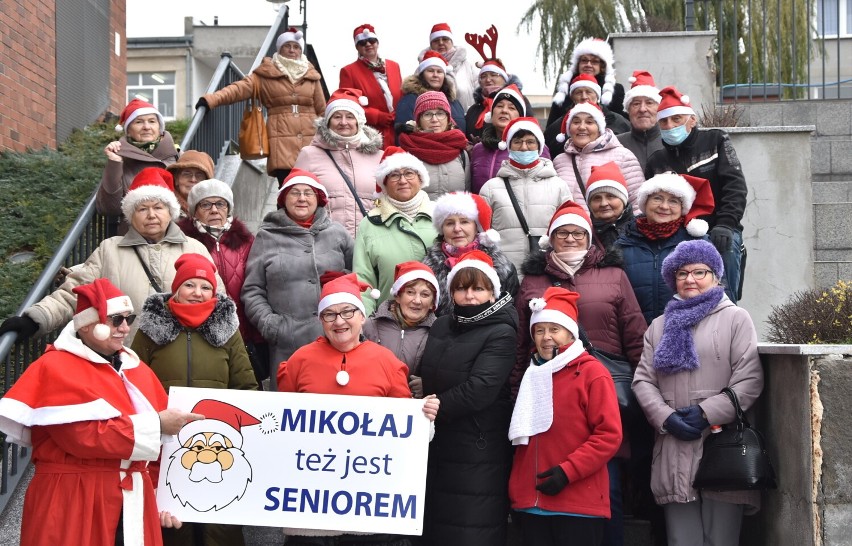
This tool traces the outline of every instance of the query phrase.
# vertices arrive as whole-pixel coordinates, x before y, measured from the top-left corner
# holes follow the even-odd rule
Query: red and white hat
[[[467,268],[473,268],[483,272],[491,282],[493,287],[493,293],[498,296],[502,290],[501,283],[490,256],[481,250],[474,250],[463,254],[449,272],[446,281],[448,291],[456,274],[461,270]]]
[[[647,199],[656,192],[662,191],[678,197],[681,201],[683,209],[682,213],[685,220],[685,226],[689,234],[695,237],[701,237],[707,233],[709,229],[708,223],[698,217],[711,214],[716,206],[709,180],[688,175],[681,175],[673,173],[662,173],[651,178],[642,184],[636,194],[636,204],[642,212],[646,212]]]
[[[606,65],[603,88],[600,96],[602,104],[609,105],[612,99],[615,88],[616,81],[614,63],[614,56],[611,48],[606,41],[596,38],[587,38],[580,42],[573,50],[571,63],[567,71],[558,78],[557,92],[552,99],[554,103],[561,106],[569,94],[569,85],[572,80],[579,72],[579,58],[583,55],[593,55],[603,60]]]
[[[291,26],[288,30],[280,34],[276,41],[276,50],[280,50],[283,44],[290,42],[295,42],[299,44],[300,48],[304,51],[303,32]]]
[[[629,80],[632,85],[625,95],[623,103],[628,108],[633,98],[642,97],[649,98],[658,104],[662,101],[659,89],[655,85],[653,77],[649,72],[642,70],[635,70]]]
[[[388,146],[385,150],[380,163],[375,173],[376,185],[376,194],[382,194],[384,190],[385,179],[391,172],[405,168],[408,168],[418,172],[421,180],[421,189],[429,186],[429,175],[423,163],[416,157],[397,146]]]
[[[205,416],[205,419],[194,421],[186,424],[178,433],[178,440],[182,446],[195,435],[205,433],[219,433],[229,439],[235,448],[241,449],[243,441],[242,427],[260,425],[261,421],[245,411],[228,403],[210,399],[199,400],[192,409],[192,413],[197,413]]]
[[[481,63],[481,66],[478,75],[480,76],[484,73],[492,72],[500,75],[504,80],[508,82],[510,78],[502,62],[498,59],[488,59]]]
[[[590,103],[583,103],[574,106],[563,119],[560,133],[556,137],[557,142],[562,143],[566,141],[568,133],[568,129],[574,116],[580,113],[590,114],[598,126],[601,134],[605,133],[606,127],[605,117],[602,110],[599,105]]]
[[[600,100],[601,92],[601,88],[596,79],[591,75],[583,73],[573,79],[569,87],[568,95],[570,96],[577,88],[588,88],[594,91]]]
[[[151,104],[139,98],[135,98],[126,105],[119,118],[119,124],[115,126],[115,131],[123,131],[126,133],[127,128],[138,116],[152,114],[156,115],[159,122],[160,134],[163,134],[165,130],[165,123],[162,114]]]
[[[467,192],[452,192],[442,195],[435,203],[432,216],[433,220],[433,225],[438,233],[441,234],[443,224],[449,216],[458,215],[474,221],[477,227],[477,239],[479,243],[493,246],[500,242],[500,233],[491,228],[492,216],[492,209],[481,196]]]
[[[438,38],[446,37],[454,41],[454,38],[450,26],[446,23],[438,23],[433,26],[430,32],[429,40],[430,42]]]
[[[353,39],[356,46],[358,42],[372,38],[378,40],[378,37],[373,26],[368,24],[362,24],[355,28],[353,32]]]
[[[328,202],[328,193],[325,187],[313,173],[297,168],[293,168],[290,173],[285,179],[278,193],[277,204],[279,208],[283,208],[285,199],[287,194],[292,187],[298,184],[304,184],[309,186],[315,190],[319,207],[325,206]]]
[[[447,62],[440,53],[429,49],[424,55],[416,70],[416,74],[420,74],[429,67],[440,67],[445,73],[451,73],[453,69]]]
[[[174,263],[174,267],[176,271],[171,287],[173,293],[177,292],[178,288],[186,281],[194,278],[203,279],[209,282],[212,286],[215,293],[217,287],[216,274],[217,269],[214,263],[208,258],[202,255],[195,253],[185,253],[178,258]]]
[[[381,295],[379,290],[371,287],[369,284],[359,281],[355,273],[341,275],[336,277],[322,285],[321,298],[318,304],[318,314],[321,313],[330,306],[342,303],[349,303],[356,306],[366,316],[366,310],[361,298],[361,293],[370,289],[369,297],[377,300]]]
[[[691,106],[689,97],[681,93],[673,86],[668,86],[659,91],[661,98],[657,114],[658,121],[674,115],[695,115],[695,112]]]
[[[603,191],[616,196],[621,199],[626,207],[629,200],[626,182],[620,169],[615,162],[609,162],[599,166],[592,166],[590,176],[586,184],[586,201],[589,202],[594,194]]]
[[[566,201],[558,207],[551,219],[546,234],[539,239],[539,246],[543,249],[548,249],[552,247],[550,239],[555,231],[560,227],[568,225],[576,225],[586,231],[587,235],[587,248],[591,246],[592,234],[591,220],[586,210],[580,205],[573,201]]]
[[[366,124],[366,119],[365,112],[363,107],[368,105],[368,99],[361,90],[352,88],[340,88],[332,93],[325,108],[324,123],[327,124],[333,114],[339,110],[343,110],[352,113],[356,118],[360,127]]]
[[[505,150],[509,148],[509,144],[517,132],[523,130],[529,131],[534,135],[538,142],[538,151],[540,156],[544,148],[544,137],[537,119],[533,117],[519,117],[511,121],[504,129],[502,139],[498,144],[498,149]]]
[[[484,115],[484,123],[491,123],[491,111],[496,104],[502,100],[508,100],[513,103],[522,118],[526,112],[526,102],[518,87],[514,84],[510,84],[499,90],[494,96],[491,103],[491,109]]]
[[[545,291],[542,298],[534,298],[528,303],[532,312],[530,320],[530,332],[532,333],[535,324],[545,322],[554,323],[564,327],[571,332],[575,339],[579,337],[577,302],[581,295],[561,287],[548,287]]]
[[[391,295],[395,297],[405,285],[413,281],[422,280],[430,284],[434,290],[434,294],[433,309],[437,307],[439,303],[440,289],[438,281],[431,269],[423,263],[415,261],[408,261],[396,265],[395,269],[394,282],[391,288]]]
[[[151,200],[161,201],[169,207],[172,220],[177,220],[180,210],[180,206],[174,192],[174,180],[172,174],[167,170],[157,167],[146,167],[136,175],[121,203],[121,210],[128,222],[140,203]]]
[[[93,336],[97,339],[103,341],[109,338],[111,331],[107,321],[107,316],[125,313],[133,313],[132,301],[106,278],[98,278],[89,284],[77,286],[71,290],[77,295],[76,313],[73,317],[74,331],[94,323]]]

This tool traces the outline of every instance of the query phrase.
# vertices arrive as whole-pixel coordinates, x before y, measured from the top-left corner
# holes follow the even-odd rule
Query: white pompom
[[[115,124],[115,131],[120,132],[124,131],[123,130],[123,126],[121,124],[117,124],[116,126]]]
[[[702,237],[708,233],[709,227],[708,223],[702,219],[696,218],[689,221],[686,226],[687,232],[691,235],[695,237]]]
[[[546,301],[542,298],[534,298],[530,300],[529,305],[530,309],[534,312],[543,310],[546,305]]]
[[[635,83],[637,79],[633,76],[632,76],[628,78],[628,81],[631,83]]]
[[[360,104],[363,106],[367,106],[369,102],[369,100],[367,96],[361,95],[358,100],[359,104]]]
[[[605,105],[609,105],[612,100],[613,96],[613,95],[612,91],[607,90],[602,94],[601,103]]]
[[[490,229],[485,231],[478,234],[478,241],[482,244],[493,246],[497,246],[501,239],[500,233],[493,229]]]
[[[546,250],[552,247],[551,246],[551,245],[549,237],[545,234],[539,238],[538,245],[542,250]]]
[[[295,32],[294,36],[296,40],[300,40],[302,39],[304,35],[302,31],[299,31]]]
[[[690,101],[689,96],[684,94],[684,95],[681,96],[681,99],[680,99],[683,104],[688,105]]]
[[[557,142],[562,143],[564,143],[566,139],[566,137],[565,133],[559,133],[555,138]]]
[[[380,290],[373,288],[370,292],[369,294],[371,298],[377,300],[380,298],[381,294]]]
[[[553,103],[559,106],[562,106],[564,102],[566,97],[566,93],[562,91],[558,91],[554,96],[553,99]]]
[[[501,150],[506,150],[508,147],[506,141],[500,141],[498,144],[498,148]]]
[[[485,123],[490,123],[491,121],[491,112],[487,112],[484,116],[483,120],[484,120]]]
[[[93,329],[93,336],[98,340],[102,341],[106,340],[110,337],[111,333],[110,327],[105,324],[96,324]]]

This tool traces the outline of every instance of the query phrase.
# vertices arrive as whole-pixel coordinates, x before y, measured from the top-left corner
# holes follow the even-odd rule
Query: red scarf
[[[315,214],[310,217],[304,221],[300,221],[293,219],[296,224],[306,229],[310,229],[313,223],[315,218]]]
[[[662,223],[653,223],[643,216],[637,219],[636,225],[639,232],[647,238],[651,240],[667,239],[675,234],[684,223],[684,218],[681,217],[674,221]]]
[[[483,108],[480,113],[475,124],[475,129],[482,129],[484,123],[484,118],[486,114],[490,112],[493,103],[493,99],[489,97],[485,97],[482,101]]]
[[[537,159],[533,162],[527,165],[523,165],[511,159],[509,159],[510,164],[515,167],[522,170],[528,170],[533,168],[540,163],[540,159]]]
[[[475,250],[479,250],[481,247],[477,239],[475,237],[472,242],[463,247],[456,247],[446,242],[441,242],[441,249],[446,257],[445,264],[451,269],[457,264],[460,257],[470,251]]]
[[[365,58],[361,57],[358,59],[365,64],[372,72],[377,72],[382,74],[386,73],[385,63],[382,59],[378,59],[377,63],[375,64],[372,63]]]
[[[168,305],[170,310],[175,317],[183,326],[194,329],[197,328],[206,321],[213,311],[217,302],[217,298],[215,296],[206,302],[193,304],[183,303],[176,302],[173,297],[168,300]]]
[[[400,147],[425,163],[433,165],[438,165],[450,162],[459,156],[462,151],[466,149],[467,141],[463,132],[457,129],[452,129],[439,133],[423,132],[401,133],[399,137]]]

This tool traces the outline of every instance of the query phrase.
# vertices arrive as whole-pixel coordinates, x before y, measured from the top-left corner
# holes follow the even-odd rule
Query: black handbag
[[[579,337],[588,353],[602,363],[606,367],[613,379],[623,424],[630,423],[642,415],[640,407],[632,390],[632,385],[634,373],[630,364],[623,356],[610,353],[597,348],[592,345],[584,329],[579,326]]]
[[[693,484],[693,488],[714,491],[758,490],[777,488],[776,476],[760,432],[751,427],[740,406],[735,392],[727,387],[722,390],[730,399],[736,411],[736,422],[723,426],[721,431],[709,434],[704,441],[702,457]]]

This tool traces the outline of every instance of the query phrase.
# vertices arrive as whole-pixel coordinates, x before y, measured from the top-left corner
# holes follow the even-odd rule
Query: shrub
[[[852,281],[841,280],[831,288],[809,290],[795,293],[785,304],[773,307],[767,321],[769,325],[768,340],[777,343],[800,344],[852,344]]]

